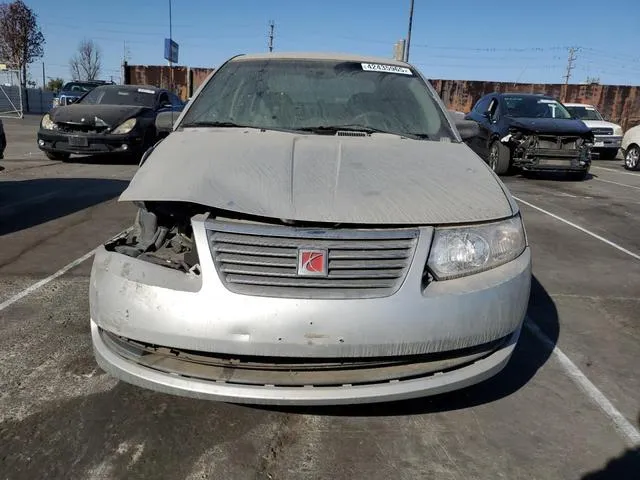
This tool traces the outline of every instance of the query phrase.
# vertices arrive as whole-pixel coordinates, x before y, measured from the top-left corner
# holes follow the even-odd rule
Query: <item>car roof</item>
[[[502,97],[507,96],[514,96],[527,97],[531,97],[557,100],[553,96],[545,94],[528,93],[514,92],[502,92],[497,94]]]
[[[143,85],[145,84],[137,85],[133,85],[129,84],[125,85],[111,84],[107,84],[105,85],[101,85],[98,87],[115,88],[129,90],[135,90],[139,89],[152,90],[156,93],[160,92],[166,89],[156,87],[151,85]]]
[[[375,63],[398,66],[410,67],[411,65],[405,62],[396,60],[391,58],[342,53],[318,52],[279,52],[275,53],[271,52],[269,53],[243,54],[233,58],[231,61],[256,60],[263,60],[268,59],[279,60],[283,59],[308,60],[350,61],[354,62]]]
[[[572,107],[584,106],[589,107],[593,107],[593,105],[584,103],[564,103],[565,106]]]

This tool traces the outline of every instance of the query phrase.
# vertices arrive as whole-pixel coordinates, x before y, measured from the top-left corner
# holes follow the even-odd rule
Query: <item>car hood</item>
[[[57,123],[71,123],[84,124],[90,126],[102,125],[100,120],[109,127],[114,127],[128,119],[138,115],[148,108],[147,107],[119,105],[70,105],[55,108],[50,113],[51,119]]]
[[[373,135],[369,137],[345,137],[295,134],[282,132],[234,129],[195,129],[173,132],[160,143],[138,171],[121,197],[120,201],[184,201],[251,215],[297,221],[357,224],[446,224],[493,220],[510,216],[514,213],[501,183],[483,161],[464,144],[413,140],[387,135]]]
[[[520,128],[536,133],[565,134],[571,134],[582,135],[588,133],[591,129],[580,120],[572,119],[537,118],[529,118],[515,117],[517,118],[510,118],[509,126],[513,127]]]
[[[614,123],[609,122],[600,120],[582,120],[590,129],[595,128],[614,128],[618,127],[618,125]]]

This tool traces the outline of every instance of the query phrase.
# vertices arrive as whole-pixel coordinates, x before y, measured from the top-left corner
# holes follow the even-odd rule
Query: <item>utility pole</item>
[[[45,71],[45,64],[46,63],[42,62],[42,88],[44,91],[45,87],[46,80]]]
[[[411,0],[410,3],[409,21],[408,28],[408,32],[406,44],[405,55],[405,62],[409,62],[409,54],[411,38],[412,26],[413,18],[414,4],[414,0]]]
[[[576,54],[577,48],[575,47],[570,47],[566,73],[564,77],[565,81],[565,85],[568,85],[571,76],[571,72],[575,67],[574,63],[576,59]]]
[[[269,42],[268,47],[270,53],[271,51],[272,53],[273,49],[274,31],[275,25],[273,21],[270,21],[269,28]]]

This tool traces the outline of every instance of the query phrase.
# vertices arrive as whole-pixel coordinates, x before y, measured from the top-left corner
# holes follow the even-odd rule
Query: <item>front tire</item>
[[[640,170],[640,147],[636,145],[631,145],[626,152],[625,157],[624,165],[627,170]]]
[[[504,146],[499,140],[495,140],[490,144],[489,153],[488,164],[497,175],[504,175],[508,173],[511,167],[511,153],[508,147]]]
[[[70,158],[70,154],[69,153],[57,152],[50,152],[48,151],[44,153],[50,160],[65,161],[66,161]]]

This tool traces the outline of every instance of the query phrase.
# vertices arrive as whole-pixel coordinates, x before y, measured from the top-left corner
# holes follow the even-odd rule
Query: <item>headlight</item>
[[[613,134],[615,136],[623,136],[623,130],[621,126],[617,125],[615,127],[614,125]]]
[[[41,127],[46,130],[54,130],[58,128],[55,122],[52,121],[49,114],[45,114],[42,119],[41,122]]]
[[[504,221],[488,224],[465,227],[439,228],[435,230],[433,241],[428,261],[428,267],[437,280],[445,280],[464,276],[491,269],[515,259],[522,254],[526,246],[526,241],[524,229],[520,215],[515,216]]]
[[[124,122],[111,132],[113,134],[126,134],[132,131],[134,127],[135,127],[137,122],[136,118],[132,118]]]

